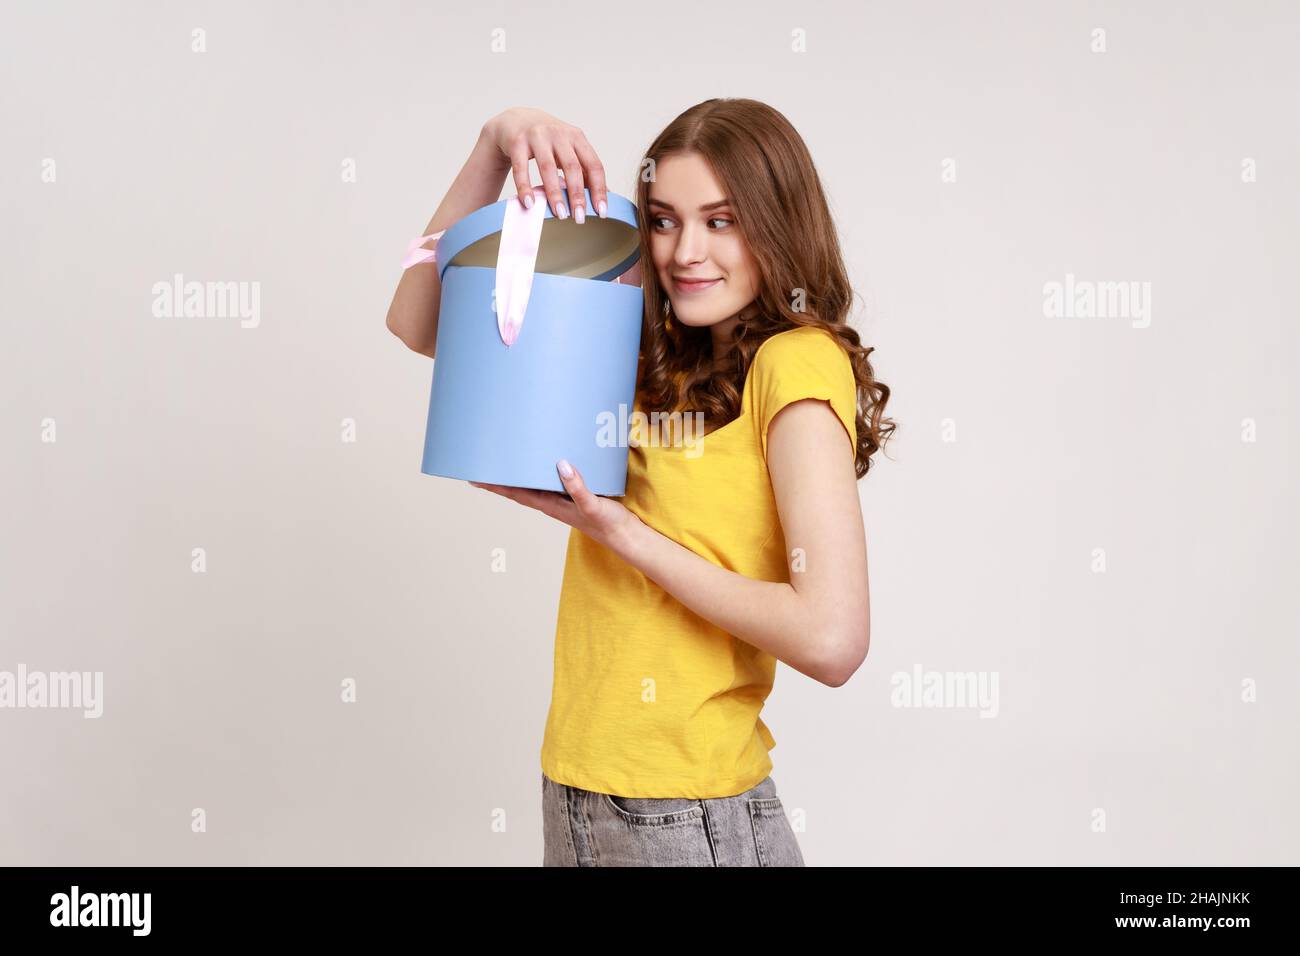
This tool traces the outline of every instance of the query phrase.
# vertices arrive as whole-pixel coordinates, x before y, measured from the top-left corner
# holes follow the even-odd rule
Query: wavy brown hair
[[[642,335],[642,369],[637,386],[644,408],[703,411],[706,435],[739,417],[744,383],[755,352],[771,335],[800,326],[817,326],[831,332],[850,357],[857,385],[855,472],[859,479],[867,474],[873,457],[896,427],[883,413],[891,390],[875,378],[868,356],[875,349],[862,347],[858,332],[846,324],[853,296],[835,228],[817,171],[804,141],[783,114],[762,102],[741,98],[712,98],[689,108],[670,123],[648,148],[640,169],[653,169],[669,154],[697,153],[707,162],[731,202],[735,221],[759,267],[760,286],[754,301],[742,313],[724,365],[716,370],[710,328],[664,322],[671,303],[659,284],[650,249],[649,178],[638,175],[637,200],[645,308]]]

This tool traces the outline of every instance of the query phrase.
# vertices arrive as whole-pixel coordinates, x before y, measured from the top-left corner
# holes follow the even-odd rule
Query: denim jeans
[[[564,785],[542,774],[544,847],[543,866],[805,866],[802,854],[770,775],[746,792],[727,797],[703,799],[673,798],[627,798]]]

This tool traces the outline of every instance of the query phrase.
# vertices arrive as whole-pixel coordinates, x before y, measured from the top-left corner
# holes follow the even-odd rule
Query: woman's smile
[[[674,283],[678,291],[685,294],[691,294],[701,292],[712,288],[717,284],[722,281],[721,278],[703,279],[675,277]]]

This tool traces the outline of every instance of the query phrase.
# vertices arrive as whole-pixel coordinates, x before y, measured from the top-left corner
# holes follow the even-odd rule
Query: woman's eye
[[[707,224],[718,223],[724,224],[719,229],[733,224],[733,220],[723,217],[712,217],[706,221]],[[661,223],[669,223],[671,226],[671,220],[665,217],[652,217],[650,221],[654,228],[669,228],[658,225]]]

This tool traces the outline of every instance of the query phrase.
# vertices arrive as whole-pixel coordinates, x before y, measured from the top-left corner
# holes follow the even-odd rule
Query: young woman
[[[556,463],[566,494],[474,483],[571,525],[556,632],[553,691],[541,755],[545,865],[804,865],[802,855],[771,776],[774,737],[759,716],[780,661],[831,688],[845,684],[867,655],[870,634],[867,556],[857,483],[895,427],[883,414],[890,390],[876,380],[857,333],[846,324],[852,294],[826,199],[806,145],[782,114],[752,99],[712,99],[683,112],[653,141],[637,178],[642,260],[622,279],[643,285],[645,307],[635,411],[704,414],[703,437],[631,435],[626,492],[621,499],[593,495],[566,459]],[[522,203],[532,199],[528,160],[535,159],[552,213],[579,222],[605,212],[605,172],[582,131],[535,109],[510,109],[487,122],[469,159],[425,230],[432,234],[496,199],[510,170]],[[439,280],[435,267],[406,269],[388,314],[387,326],[414,350],[435,356]],[[582,207],[584,186],[597,209]]]

